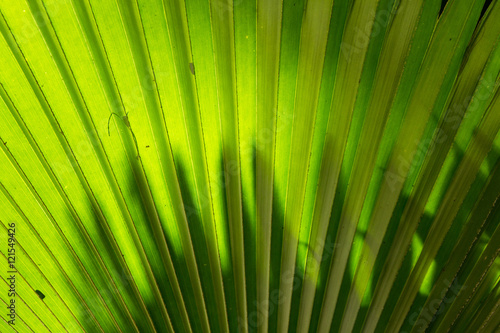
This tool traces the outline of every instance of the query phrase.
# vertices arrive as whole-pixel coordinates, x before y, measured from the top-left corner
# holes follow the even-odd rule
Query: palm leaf
[[[1,332],[397,332],[497,332],[500,328],[499,202],[500,192],[500,4],[498,0],[308,0],[232,0],[5,0],[0,3],[0,188],[1,254],[4,259]]]

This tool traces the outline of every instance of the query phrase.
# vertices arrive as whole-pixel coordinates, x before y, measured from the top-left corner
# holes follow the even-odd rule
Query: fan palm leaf
[[[0,219],[4,316],[0,322],[0,332],[495,332],[500,329],[500,135],[500,4],[498,0],[98,0],[1,0],[0,7]]]

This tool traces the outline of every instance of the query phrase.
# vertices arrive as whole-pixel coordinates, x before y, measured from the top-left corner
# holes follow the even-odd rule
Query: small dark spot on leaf
[[[45,296],[41,291],[37,290],[35,290],[35,291],[39,297],[39,298],[43,300],[45,297]]]
[[[149,148],[151,146],[147,145],[146,148]]]
[[[194,63],[190,62],[192,63],[189,63],[190,70],[193,75],[195,75],[195,72]]]

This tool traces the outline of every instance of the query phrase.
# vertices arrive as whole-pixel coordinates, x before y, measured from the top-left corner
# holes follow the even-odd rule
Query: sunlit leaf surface
[[[500,0],[0,0],[0,230],[2,332],[440,332],[499,332],[500,324]]]

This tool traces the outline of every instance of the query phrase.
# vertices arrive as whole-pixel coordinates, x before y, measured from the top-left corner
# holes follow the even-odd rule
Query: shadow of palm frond
[[[252,205],[250,202],[256,202],[255,191],[246,190],[242,183],[242,199],[243,225],[245,249],[245,265],[247,300],[247,310],[249,314],[257,313],[260,309],[257,298],[257,289],[256,264],[257,260],[256,253],[256,246],[258,246],[256,236],[256,221],[251,217],[256,215],[250,211]],[[256,147],[254,143],[250,148],[251,158],[251,170],[250,174],[253,176],[251,183],[255,190],[256,182],[255,176],[256,174]],[[250,323],[251,321],[256,320],[249,315],[249,332],[254,332],[255,328]],[[252,193],[255,195],[252,198]]]
[[[200,211],[200,205],[208,205],[207,199],[196,193],[196,188],[189,183],[186,173],[190,170],[185,166],[180,158],[175,158],[177,175],[187,220],[192,243],[195,254],[196,262],[201,280],[202,288],[210,324],[212,330],[216,331],[220,330],[217,313],[217,308],[211,304],[210,300],[215,300],[214,282],[212,278],[209,256],[208,255],[208,246],[204,231],[204,227]],[[189,276],[183,255],[176,258],[178,276]],[[185,298],[193,300],[193,292],[188,279],[183,279],[186,281],[178,281],[184,285],[183,292],[186,290]],[[195,302],[189,302],[193,312],[189,311],[189,313],[197,313]],[[194,325],[192,330],[197,331]]]
[[[149,221],[146,213],[137,183],[132,172],[129,176],[130,195],[131,201],[142,204],[135,205],[138,207],[137,217],[132,215],[137,232],[140,236],[142,245],[144,249],[160,291],[164,303],[166,307],[174,329],[183,331],[184,327],[181,319],[181,314],[177,304],[173,289],[162,261],[158,246],[155,241],[154,235],[150,223],[137,223],[138,220]],[[164,320],[159,309],[161,305],[157,304],[153,297],[150,299],[145,299],[145,305],[155,325],[155,329],[162,332],[168,329],[161,324]],[[188,302],[195,296],[185,297],[192,294],[191,286],[186,284],[182,279],[178,279],[183,294],[185,293],[184,299],[189,315],[197,313],[195,305]],[[175,257],[171,257],[177,272],[183,271],[187,275],[187,269],[184,261],[180,262]],[[170,254],[175,253],[167,241],[167,246],[169,250]]]

